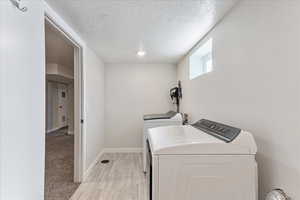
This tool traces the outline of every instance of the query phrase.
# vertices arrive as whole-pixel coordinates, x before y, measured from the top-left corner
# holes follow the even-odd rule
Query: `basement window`
[[[210,72],[213,70],[213,66],[212,49],[212,38],[211,38],[208,40],[202,45],[190,56],[189,61],[189,79],[191,80],[197,77]]]

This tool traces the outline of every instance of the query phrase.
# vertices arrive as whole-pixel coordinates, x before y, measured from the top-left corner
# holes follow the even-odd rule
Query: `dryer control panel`
[[[194,127],[206,133],[211,135],[228,143],[233,141],[239,134],[241,131],[241,129],[230,126],[216,122],[205,119],[202,119],[197,122],[191,125]]]

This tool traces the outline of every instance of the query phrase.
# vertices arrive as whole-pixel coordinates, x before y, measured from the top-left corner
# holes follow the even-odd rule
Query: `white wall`
[[[85,81],[84,85],[85,103],[85,130],[86,152],[86,162],[85,167],[86,171],[93,162],[97,157],[99,153],[103,150],[104,146],[104,65],[100,59],[96,55],[93,51],[86,47],[86,51],[84,53],[85,59],[84,63],[86,67],[85,66],[84,73]]]
[[[169,88],[176,86],[176,68],[174,65],[166,64],[106,64],[105,81],[105,143],[107,148],[140,148],[142,144],[142,131],[143,115],[148,113],[162,113],[174,108],[169,97]]]
[[[45,143],[45,104],[45,81],[44,14],[42,1],[25,1],[29,9],[26,13],[22,13],[13,6],[10,1],[0,1],[0,57],[1,62],[0,69],[0,111],[1,115],[0,120],[0,155],[1,159],[0,172],[0,200],[42,200],[44,197],[44,165]]]
[[[193,80],[188,80],[188,57],[182,60],[178,66],[178,79],[182,80],[183,89],[182,110],[189,114],[192,122],[202,118],[206,118],[230,124],[251,131],[255,136],[258,146],[258,154],[260,199],[263,200],[267,191],[277,187],[282,188],[295,200],[300,198],[300,163],[299,158],[300,150],[299,146],[300,142],[300,63],[300,1],[242,1],[229,16],[210,33],[207,38],[213,37],[214,71]]]

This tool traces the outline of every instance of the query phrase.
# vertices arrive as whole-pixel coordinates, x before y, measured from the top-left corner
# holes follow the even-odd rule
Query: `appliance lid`
[[[180,113],[178,113],[174,111],[168,111],[167,113],[157,114],[152,114],[144,115],[143,119],[146,121],[149,120],[167,119],[170,119]]]
[[[245,131],[241,131],[237,137],[233,141],[229,143],[217,138],[198,129],[190,125],[183,126],[172,126],[152,128],[148,130],[148,138],[152,154],[157,155],[180,155],[178,154],[192,155],[252,155],[256,154],[257,150],[256,144],[253,137],[251,133]]]

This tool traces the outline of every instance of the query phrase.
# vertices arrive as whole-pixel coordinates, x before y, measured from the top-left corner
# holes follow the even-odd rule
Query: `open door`
[[[74,47],[74,182],[82,182],[84,174],[83,175],[84,167],[84,159],[85,161],[84,154],[85,156],[84,147],[84,131],[83,108],[84,110],[83,104],[84,100],[83,95],[83,78],[82,47],[79,43],[68,34],[64,30],[62,27],[56,24],[55,19],[53,19],[45,13],[45,18],[46,22],[52,26],[56,30],[62,34],[70,42],[71,42]],[[61,111],[63,112],[63,108]],[[62,92],[64,91],[59,91]]]

